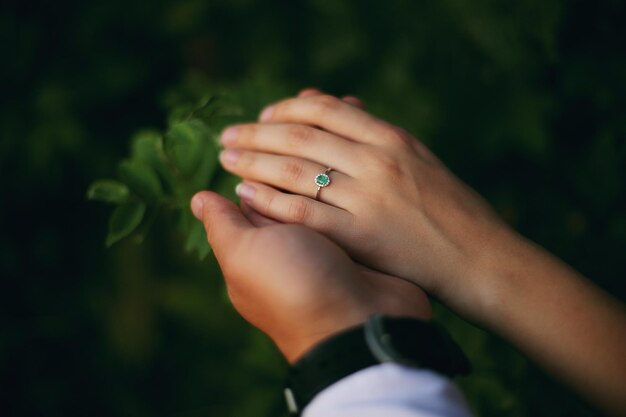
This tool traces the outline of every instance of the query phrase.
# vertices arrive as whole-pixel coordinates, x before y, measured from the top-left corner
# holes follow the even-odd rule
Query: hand
[[[298,225],[280,225],[255,213],[247,207],[242,207],[248,217],[230,201],[214,193],[201,191],[192,199],[192,209],[196,217],[203,221],[211,245],[224,274],[229,296],[235,307],[242,316],[269,336],[291,363],[324,338],[351,326],[365,322],[370,315],[377,313],[415,317],[426,320],[430,318],[430,305],[424,292],[412,283],[364,268],[353,262],[341,248],[320,234]]]
[[[225,169],[244,178],[245,182],[239,189],[239,196],[256,211],[281,222],[302,224],[320,232],[337,242],[359,261],[381,271],[409,279],[453,306],[476,302],[481,287],[475,282],[483,275],[479,269],[487,246],[497,247],[502,240],[495,239],[508,230],[482,198],[459,180],[420,142],[406,131],[368,114],[354,98],[341,100],[309,90],[299,97],[282,101],[266,109],[260,117],[261,123],[243,124],[229,128],[221,135],[225,149],[220,158]],[[313,179],[328,167],[332,167],[331,184],[320,191],[320,201],[315,201],[316,188]]]
[[[300,223],[320,232],[337,242],[359,261],[382,271],[411,280],[437,297],[462,316],[497,333],[596,406],[613,415],[626,415],[626,365],[623,348],[626,337],[626,312],[623,305],[590,283],[562,262],[509,229],[481,197],[455,177],[426,147],[406,131],[365,113],[357,102],[347,103],[331,96],[309,91],[300,97],[282,101],[262,111],[260,122],[240,125],[222,132],[222,140],[226,149],[221,157],[224,168],[246,179],[237,192],[244,202],[259,213],[285,223]],[[315,201],[316,188],[312,178],[332,166],[331,184],[321,190],[320,201]]]

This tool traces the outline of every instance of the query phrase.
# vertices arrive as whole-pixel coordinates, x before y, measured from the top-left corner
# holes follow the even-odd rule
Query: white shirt
[[[468,417],[472,415],[461,391],[447,378],[433,371],[416,369],[392,363],[386,363],[366,368],[339,381],[319,393],[303,411],[303,417]]]

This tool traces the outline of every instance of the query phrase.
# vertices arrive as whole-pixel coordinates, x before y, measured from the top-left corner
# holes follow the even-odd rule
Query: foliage
[[[210,184],[217,170],[217,144],[215,138],[201,115],[211,108],[216,96],[206,97],[200,106],[182,117],[181,112],[170,118],[172,124],[164,135],[157,131],[146,130],[138,132],[131,140],[131,157],[119,163],[119,175],[122,181],[106,180],[97,181],[91,184],[87,193],[89,199],[102,201],[116,205],[109,222],[109,229],[106,241],[107,247],[130,235],[144,225],[144,230],[136,234],[136,240],[143,240],[146,230],[154,221],[159,211],[170,209],[178,220],[179,228],[187,237],[185,248],[190,251],[197,251],[201,260],[208,254],[208,247],[199,223],[190,218],[188,204],[192,195]],[[215,111],[206,117],[209,122]]]
[[[215,134],[228,122],[254,119],[263,106],[311,84],[334,94],[359,94],[372,112],[417,134],[462,178],[478,189],[515,228],[558,255],[618,298],[626,299],[624,252],[626,245],[626,119],[623,114],[626,86],[624,53],[626,8],[625,2],[452,0],[427,1],[239,0],[192,0],[83,2],[67,0],[59,2],[13,2],[0,12],[0,33],[9,40],[0,115],[0,166],[3,189],[0,243],[3,321],[0,326],[0,385],[9,401],[2,410],[6,415],[259,416],[282,415],[280,388],[284,363],[265,337],[247,326],[228,305],[217,264],[210,254],[201,262],[182,251],[189,235],[181,216],[189,216],[186,199],[194,190],[208,187],[232,197],[237,179],[218,169],[211,176],[201,164],[215,162]],[[474,362],[475,373],[460,383],[478,415],[547,416],[589,416],[584,406],[503,342],[438,307],[436,318],[450,330]],[[96,178],[115,178],[90,189],[89,196],[121,208],[111,241],[128,234],[105,252],[101,242],[108,208],[83,201],[86,188]],[[218,121],[192,112],[213,95],[221,97],[206,107],[238,115]],[[201,136],[206,159],[185,151],[196,141]],[[132,239],[142,238],[155,212],[149,239],[135,246]]]
[[[131,137],[130,157],[120,162],[118,166],[119,181],[107,179],[94,181],[87,190],[87,198],[115,205],[109,221],[106,243],[108,247],[131,235],[136,243],[141,243],[160,213],[174,218],[180,232],[185,238],[185,251],[197,253],[200,260],[204,259],[210,251],[202,224],[194,219],[189,208],[191,197],[200,190],[209,189],[229,193],[235,179],[218,166],[219,133],[229,124],[254,119],[258,111],[258,102],[262,90],[252,83],[239,86],[239,90],[217,94],[208,94],[206,86],[196,85],[193,95],[202,97],[196,102],[180,104],[172,109],[168,117],[168,126],[165,133],[152,129],[140,130]],[[247,100],[245,104],[238,103],[237,100]]]

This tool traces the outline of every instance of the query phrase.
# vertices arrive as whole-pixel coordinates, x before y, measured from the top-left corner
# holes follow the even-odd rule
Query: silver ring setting
[[[327,168],[323,173],[319,173],[315,178],[315,184],[317,187],[317,189],[315,197],[316,200],[319,200],[319,196],[320,192],[321,189],[330,185],[331,181],[329,174],[332,170],[332,168]]]

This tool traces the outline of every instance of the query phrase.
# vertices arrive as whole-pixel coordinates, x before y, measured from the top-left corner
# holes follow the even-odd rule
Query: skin
[[[355,260],[381,272],[403,278],[418,285],[467,319],[500,335],[599,408],[612,415],[626,415],[626,315],[623,305],[595,286],[567,265],[512,230],[499,218],[483,198],[457,178],[417,139],[405,130],[366,113],[360,100],[353,97],[341,99],[308,88],[297,97],[284,100],[265,109],[257,122],[234,126],[224,131],[221,138],[225,149],[220,158],[225,169],[245,179],[237,191],[247,207],[260,215],[282,223],[303,225],[326,236],[344,249]],[[316,189],[312,178],[332,166],[331,185],[321,190],[319,201],[314,200]]]
[[[302,226],[278,224],[255,213],[244,205],[241,209],[223,197],[211,192],[200,192],[192,200],[193,214],[204,223],[208,238],[223,272],[229,296],[235,308],[250,323],[264,332],[273,340],[289,362],[294,362],[304,353],[322,340],[344,329],[365,322],[370,315],[379,313],[397,316],[407,316],[429,321],[431,310],[427,295],[415,285],[398,278],[364,268],[356,263],[336,244],[320,234]]]

